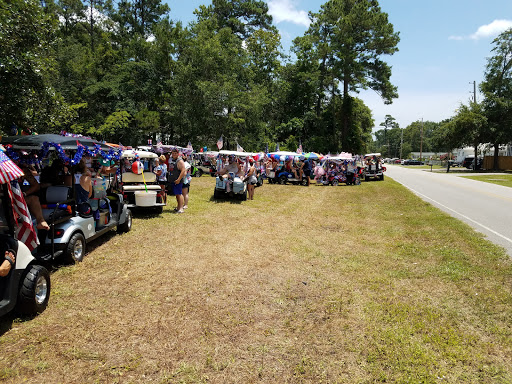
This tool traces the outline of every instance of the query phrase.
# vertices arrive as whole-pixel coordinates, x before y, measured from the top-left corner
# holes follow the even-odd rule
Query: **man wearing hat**
[[[169,160],[169,184],[172,189],[173,193],[176,197],[177,202],[177,206],[175,209],[175,213],[183,213],[184,200],[182,192],[183,183],[186,173],[186,169],[183,161],[179,155],[179,151],[177,148],[173,148],[171,152],[171,157]]]

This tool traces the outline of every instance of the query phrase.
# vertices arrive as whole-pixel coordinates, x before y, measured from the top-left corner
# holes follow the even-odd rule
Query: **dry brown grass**
[[[239,203],[211,201],[213,178],[193,179],[189,211],[177,216],[166,210],[160,217],[138,216],[130,233],[97,244],[80,265],[59,268],[52,275],[52,296],[48,309],[35,319],[2,323],[5,332],[1,337],[0,375],[6,382],[57,383],[147,383],[351,383],[402,382],[501,383],[512,382],[512,331],[511,266],[503,251],[487,243],[465,226],[426,204],[390,180],[351,187],[310,187],[267,185],[256,190],[256,200]]]

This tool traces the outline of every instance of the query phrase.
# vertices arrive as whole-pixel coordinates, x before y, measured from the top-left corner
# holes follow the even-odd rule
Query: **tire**
[[[283,175],[284,176],[279,177],[279,184],[284,185],[287,183],[287,177]]]
[[[118,225],[117,230],[121,233],[126,233],[130,231],[132,226],[132,219],[133,219],[131,211],[128,208],[125,221],[123,224]]]
[[[367,183],[370,179],[369,177],[365,175],[364,179]]]
[[[214,195],[213,195],[215,199],[221,199],[223,197],[223,193],[219,191],[216,189],[214,189]]]
[[[383,174],[379,176],[379,178],[381,181],[384,180],[384,174]]]
[[[201,169],[197,169],[196,173],[196,177],[201,177],[203,175],[203,171]]]
[[[308,186],[308,180],[307,178],[303,178],[301,182],[301,185],[304,186]]]
[[[155,207],[155,213],[159,214],[163,213],[163,206],[159,206]]]
[[[247,200],[247,196],[248,194],[247,189],[244,193],[239,196],[239,198],[241,201],[245,201]]]
[[[331,182],[332,187],[333,186],[337,186],[339,185],[339,181],[335,179]]]
[[[50,275],[47,269],[39,265],[31,265],[28,273],[25,275],[19,290],[16,311],[17,312],[24,315],[35,315],[43,312],[46,308],[49,300],[51,287]]]
[[[82,261],[85,255],[86,247],[85,241],[85,237],[81,233],[77,232],[71,238],[66,247],[64,254],[65,260],[70,263],[77,263]]]

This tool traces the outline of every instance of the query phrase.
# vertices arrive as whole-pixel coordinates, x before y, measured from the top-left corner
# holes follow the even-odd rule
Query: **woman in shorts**
[[[256,170],[254,166],[254,159],[250,158],[249,159],[249,169],[245,178],[245,181],[247,181],[247,185],[248,195],[249,200],[253,200],[255,187],[257,183]]]
[[[182,192],[184,200],[184,204],[183,208],[186,209],[188,208],[189,194],[190,183],[192,178],[191,173],[191,165],[187,160],[187,156],[183,154],[183,159],[185,168],[186,170],[186,174],[183,181]]]

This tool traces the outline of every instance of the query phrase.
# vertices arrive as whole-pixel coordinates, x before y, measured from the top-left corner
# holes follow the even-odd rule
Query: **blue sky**
[[[379,0],[381,11],[388,13],[389,20],[400,34],[399,52],[383,58],[392,66],[392,83],[398,87],[399,98],[394,101],[392,105],[386,106],[374,91],[363,91],[359,95],[372,110],[377,130],[387,113],[392,115],[403,128],[415,121],[423,120],[440,121],[454,115],[457,107],[462,103],[466,104],[473,95],[473,81],[480,83],[483,79],[487,57],[491,56],[492,41],[501,31],[512,27],[512,0],[431,0],[427,1],[409,0]],[[292,39],[303,34],[307,29],[309,11],[317,12],[325,1],[311,0],[267,0],[274,23],[280,32],[284,51],[288,54]],[[171,19],[181,20],[185,25],[194,20],[193,11],[201,5],[212,3],[206,0],[166,0],[171,8]],[[477,101],[481,99],[477,89]]]

